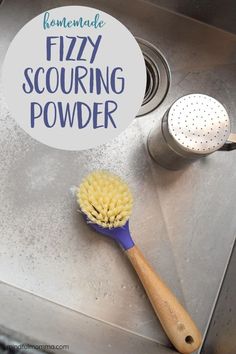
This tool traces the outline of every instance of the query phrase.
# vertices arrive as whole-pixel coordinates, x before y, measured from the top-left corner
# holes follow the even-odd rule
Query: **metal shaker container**
[[[204,157],[218,150],[231,150],[236,149],[236,134],[232,134],[230,130],[230,120],[227,112],[223,105],[215,99],[205,94],[190,94],[177,99],[165,114],[163,118],[157,122],[155,126],[151,131],[148,138],[148,150],[153,159],[162,166],[168,169],[177,170],[202,157]]]

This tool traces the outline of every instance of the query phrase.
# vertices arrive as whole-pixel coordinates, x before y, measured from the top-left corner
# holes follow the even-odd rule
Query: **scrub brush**
[[[124,250],[137,273],[144,287],[155,312],[171,342],[180,353],[191,353],[198,349],[201,343],[201,335],[193,321],[189,315],[170,290],[164,283],[147,261],[132,239],[129,229],[129,218],[131,214],[133,202],[133,197],[127,184],[121,180],[121,178],[107,171],[94,171],[86,177],[82,182],[76,193],[78,203],[88,224],[100,233],[111,238],[119,243]]]

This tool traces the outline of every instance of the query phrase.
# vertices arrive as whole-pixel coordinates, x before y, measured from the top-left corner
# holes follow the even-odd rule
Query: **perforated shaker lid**
[[[200,154],[207,154],[215,151],[224,145],[230,134],[230,121],[226,110],[220,102],[210,96],[202,94],[192,94],[181,97],[171,107],[168,114],[168,128],[171,135],[181,147],[185,150]]]

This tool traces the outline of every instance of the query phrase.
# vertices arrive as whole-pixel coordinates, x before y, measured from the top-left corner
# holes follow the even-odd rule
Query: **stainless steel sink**
[[[65,152],[50,148],[33,140],[17,127],[8,110],[2,95],[0,93],[0,150],[1,157],[0,180],[1,185],[0,198],[1,237],[0,260],[0,302],[1,308],[0,325],[7,330],[27,335],[33,342],[69,344],[71,353],[83,352],[87,354],[104,353],[170,353],[174,351],[155,316],[142,287],[124,255],[115,244],[92,231],[84,222],[78,212],[74,196],[74,188],[89,171],[99,168],[109,169],[121,175],[131,186],[136,201],[131,221],[132,235],[154,267],[166,281],[194,318],[203,334],[206,332],[219,291],[235,238],[236,218],[234,211],[236,196],[235,182],[236,178],[235,153],[218,152],[184,170],[176,172],[164,170],[153,162],[147,151],[146,142],[149,131],[175,99],[190,92],[206,93],[216,98],[226,106],[232,121],[232,125],[236,130],[236,36],[166,10],[146,1],[91,0],[87,1],[70,1],[71,5],[85,5],[98,8],[114,16],[127,26],[135,36],[151,43],[164,55],[171,72],[171,82],[167,96],[157,109],[146,115],[136,118],[129,128],[112,142],[96,149],[80,152]],[[64,0],[53,1],[5,0],[0,8],[0,59],[1,63],[11,39],[26,22],[44,10],[69,4]],[[130,49],[124,48],[128,57]]]

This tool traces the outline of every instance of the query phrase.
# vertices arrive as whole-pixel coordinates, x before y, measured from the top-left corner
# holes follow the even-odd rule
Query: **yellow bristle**
[[[121,180],[121,178],[107,171],[94,171],[86,177],[81,184],[76,193],[78,203],[82,211],[86,214],[90,221],[106,228],[121,227],[126,223],[130,216],[132,209],[133,200],[132,195],[127,184]]]

